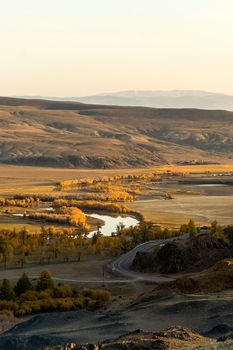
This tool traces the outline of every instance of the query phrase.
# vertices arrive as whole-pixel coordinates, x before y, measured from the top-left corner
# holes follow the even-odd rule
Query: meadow
[[[58,198],[71,199],[76,199],[81,207],[90,210],[98,209],[98,203],[102,202],[101,206],[103,210],[121,211],[121,207],[125,206],[125,212],[129,211],[138,212],[147,220],[169,227],[176,227],[191,218],[199,224],[205,225],[216,219],[221,223],[230,223],[232,216],[232,186],[198,187],[192,181],[199,179],[207,181],[229,181],[233,176],[233,164],[224,164],[214,165],[179,165],[161,166],[145,169],[121,169],[107,170],[67,169],[37,167],[0,165],[0,198],[11,198],[17,195],[23,198],[33,196],[40,198],[48,197],[47,203],[50,203]],[[41,224],[29,217],[12,216],[11,213],[22,213],[22,208],[16,207],[0,207],[1,217],[0,228],[18,227],[20,229],[25,226],[32,231],[40,229]],[[184,181],[191,178],[191,184],[187,185],[180,184],[180,181]],[[29,207],[23,210],[29,213],[36,210]],[[93,227],[99,223],[93,221],[88,223]],[[110,209],[112,201],[115,203],[115,208]],[[61,183],[66,184],[60,188]],[[59,223],[55,224],[60,227]]]

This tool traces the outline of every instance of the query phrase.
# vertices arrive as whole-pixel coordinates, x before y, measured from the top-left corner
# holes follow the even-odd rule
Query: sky
[[[39,95],[44,96],[82,96],[106,92],[125,90],[204,90],[233,94],[233,0],[19,0],[0,0],[0,95],[7,96]]]

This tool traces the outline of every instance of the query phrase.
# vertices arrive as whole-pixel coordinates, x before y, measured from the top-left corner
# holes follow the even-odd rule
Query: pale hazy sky
[[[129,89],[142,90],[200,89],[233,94],[233,0],[0,0],[0,95],[30,95],[75,96]]]

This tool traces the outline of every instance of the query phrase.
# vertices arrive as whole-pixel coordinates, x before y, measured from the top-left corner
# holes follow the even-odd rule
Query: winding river
[[[99,228],[99,232],[105,236],[111,236],[113,232],[114,233],[116,232],[117,228],[117,226],[122,224],[125,228],[129,228],[130,226],[134,226],[138,224],[139,220],[134,217],[130,216],[119,216],[115,217],[108,215],[103,215],[94,213],[92,214],[88,214],[86,215],[94,218],[99,219],[105,223]],[[27,217],[30,215],[26,214],[26,215],[22,213],[16,213],[11,215],[18,217]],[[52,211],[54,209],[51,207],[41,207],[40,210]],[[93,231],[91,231],[89,235],[91,237],[97,230]]]
[[[125,228],[127,228],[131,226],[136,226],[139,222],[136,218],[129,216],[124,217],[122,216],[113,217],[108,215],[92,214],[88,216],[104,221],[104,223],[99,230],[99,232],[105,236],[111,236],[111,234],[116,232],[117,228],[117,226],[122,224]],[[97,230],[90,232],[90,236],[94,234]]]

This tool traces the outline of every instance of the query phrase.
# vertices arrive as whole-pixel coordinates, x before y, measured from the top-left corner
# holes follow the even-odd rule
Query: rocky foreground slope
[[[158,109],[139,107],[124,107],[114,106],[88,105],[72,102],[58,102],[38,100],[30,100],[6,98],[2,97],[0,101],[0,162],[12,164],[63,167],[113,168],[118,167],[139,167],[170,163],[185,162],[193,160],[208,162],[230,162],[233,149],[233,112],[186,109]]]
[[[197,349],[202,350],[232,349],[233,342],[221,339],[218,341],[202,336],[195,332],[187,328],[177,326],[170,328],[165,331],[155,333],[138,330],[122,336],[114,340],[108,340],[98,344],[94,344],[78,345],[74,343],[68,344],[66,346],[48,347],[43,350],[153,350],[183,350],[193,350]]]

